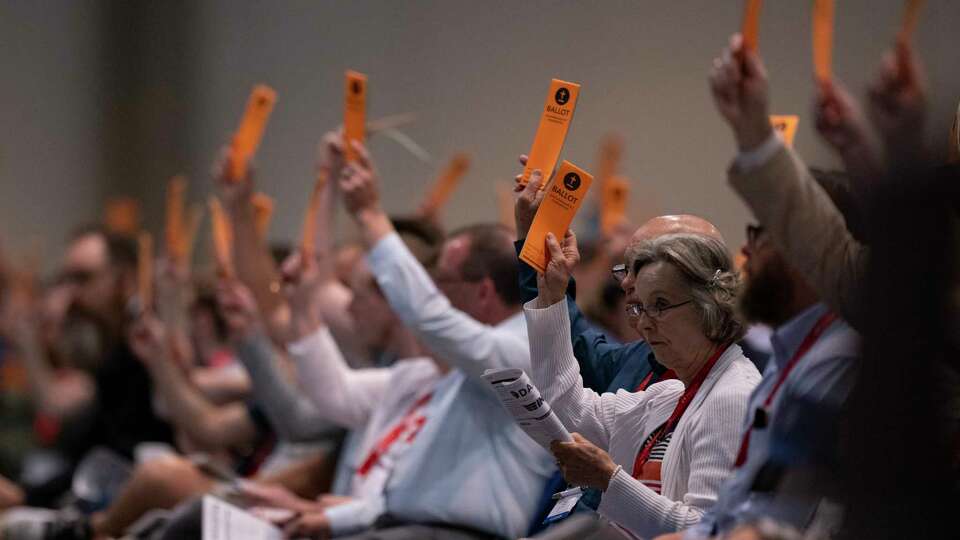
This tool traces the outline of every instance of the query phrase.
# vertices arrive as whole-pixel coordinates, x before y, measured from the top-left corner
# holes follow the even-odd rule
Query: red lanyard
[[[837,319],[836,313],[828,312],[821,316],[801,343],[792,357],[780,373],[774,385],[761,406],[764,411],[769,407],[786,379],[802,358],[818,340],[826,329]],[[741,467],[746,460],[749,447],[750,436],[755,424],[751,423],[744,436],[733,468]]]
[[[648,374],[636,388],[633,392],[645,391],[653,382],[653,378],[655,375],[655,370],[652,369]],[[672,370],[668,369],[660,376],[658,382],[676,378],[676,373]]]
[[[429,402],[432,397],[432,391],[418,399],[410,408],[407,413],[373,448],[357,470],[357,474],[364,477],[376,465],[389,449],[406,431],[411,430],[407,437],[407,442],[411,442],[425,422],[425,418],[417,414],[419,410]]]
[[[729,344],[717,348],[705,365],[700,369],[690,384],[684,391],[667,422],[660,427],[654,434],[650,436],[647,442],[639,452],[636,457],[633,469],[633,478],[639,478],[643,467],[647,462],[654,447],[660,440],[668,434],[673,432],[682,416],[693,399],[709,373],[718,360],[727,349]]]

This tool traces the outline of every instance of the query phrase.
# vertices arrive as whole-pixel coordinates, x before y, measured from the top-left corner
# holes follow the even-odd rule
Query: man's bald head
[[[707,220],[693,215],[679,214],[681,215],[668,215],[652,218],[637,229],[631,238],[630,245],[635,245],[668,234],[696,234],[711,237],[725,244],[723,237],[717,228]]]

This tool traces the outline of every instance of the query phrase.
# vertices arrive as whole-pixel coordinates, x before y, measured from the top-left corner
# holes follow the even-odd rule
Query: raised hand
[[[729,46],[723,50],[720,56],[714,59],[709,78],[710,87],[716,107],[733,131],[740,151],[747,151],[755,148],[767,140],[772,134],[772,128],[769,121],[769,86],[766,71],[759,56],[755,52],[744,49],[741,35],[735,34],[730,40]]]
[[[221,148],[218,158],[211,168],[211,175],[214,180],[215,188],[219,197],[226,207],[231,211],[241,208],[241,204],[249,204],[253,193],[253,168],[248,166],[246,176],[235,182],[230,175],[230,168],[231,150],[228,145]]]
[[[561,301],[565,296],[570,277],[573,269],[579,262],[580,258],[575,235],[572,231],[568,230],[564,237],[562,245],[551,232],[546,235],[546,245],[549,257],[545,273],[539,274],[537,279],[539,292],[538,303],[540,307],[546,307]]]
[[[224,280],[219,283],[217,290],[217,298],[220,309],[226,322],[230,339],[236,342],[244,340],[263,330],[256,302],[250,290],[237,280]]]
[[[302,258],[301,252],[293,252],[284,262],[281,269],[283,284],[283,293],[291,309],[291,339],[298,339],[311,334],[321,325],[320,309],[317,304],[318,296],[318,291],[322,284],[321,274],[317,262]]]
[[[353,162],[347,164],[342,168],[339,179],[339,185],[343,194],[343,198],[348,211],[355,216],[368,212],[382,212],[379,188],[379,179],[374,167],[369,153],[365,147],[357,141],[352,141],[357,154],[357,159]]]
[[[874,124],[888,144],[892,141],[899,143],[910,141],[921,141],[925,118],[927,104],[925,82],[922,68],[909,42],[899,41],[891,52],[884,56],[876,81],[871,85],[868,91],[869,114]]]
[[[606,490],[617,467],[607,452],[592,444],[578,433],[573,433],[573,442],[552,441],[551,446],[551,451],[555,457],[563,477],[568,483],[583,487],[591,487]]]
[[[130,329],[128,338],[130,347],[137,358],[147,365],[165,361],[169,355],[169,351],[167,347],[167,333],[165,325],[155,316],[144,312],[134,323]]]
[[[858,104],[843,85],[834,79],[818,83],[817,93],[814,108],[816,128],[819,134],[841,155],[850,150],[868,144],[869,130],[865,118]]]
[[[515,215],[517,238],[525,238],[546,192],[540,189],[544,181],[542,171],[537,169],[532,172],[528,182],[525,186],[521,184],[522,173],[515,177],[514,191],[515,195],[515,204],[514,211]],[[528,159],[526,155],[521,155],[519,159],[521,165],[525,166]]]

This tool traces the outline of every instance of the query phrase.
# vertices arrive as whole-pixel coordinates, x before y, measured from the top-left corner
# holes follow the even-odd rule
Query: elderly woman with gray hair
[[[749,396],[761,376],[736,344],[745,330],[735,311],[739,281],[726,246],[718,239],[692,234],[668,234],[631,247],[626,252],[627,274],[620,283],[626,292],[630,325],[650,344],[657,361],[670,369],[675,378],[655,384],[643,391],[598,394],[584,387],[571,344],[565,293],[571,271],[579,259],[575,237],[569,230],[561,244],[552,234],[546,238],[550,259],[545,273],[538,276],[539,297],[524,306],[531,351],[532,378],[565,426],[573,432],[574,442],[553,442],[551,449],[566,480],[576,486],[600,488],[603,492],[599,513],[634,534],[645,537],[678,531],[696,523],[716,500],[718,489],[733,468]]]

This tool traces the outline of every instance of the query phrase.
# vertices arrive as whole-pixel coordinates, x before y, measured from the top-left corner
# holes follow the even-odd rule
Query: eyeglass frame
[[[621,263],[613,266],[610,271],[614,279],[619,283],[623,281],[626,277],[629,272],[625,263]]]
[[[685,301],[663,307],[651,306],[650,308],[646,308],[640,304],[628,304],[625,309],[628,317],[636,319],[640,318],[642,314],[646,313],[648,317],[654,320],[658,320],[663,316],[664,312],[692,303],[694,299],[689,299]]]

